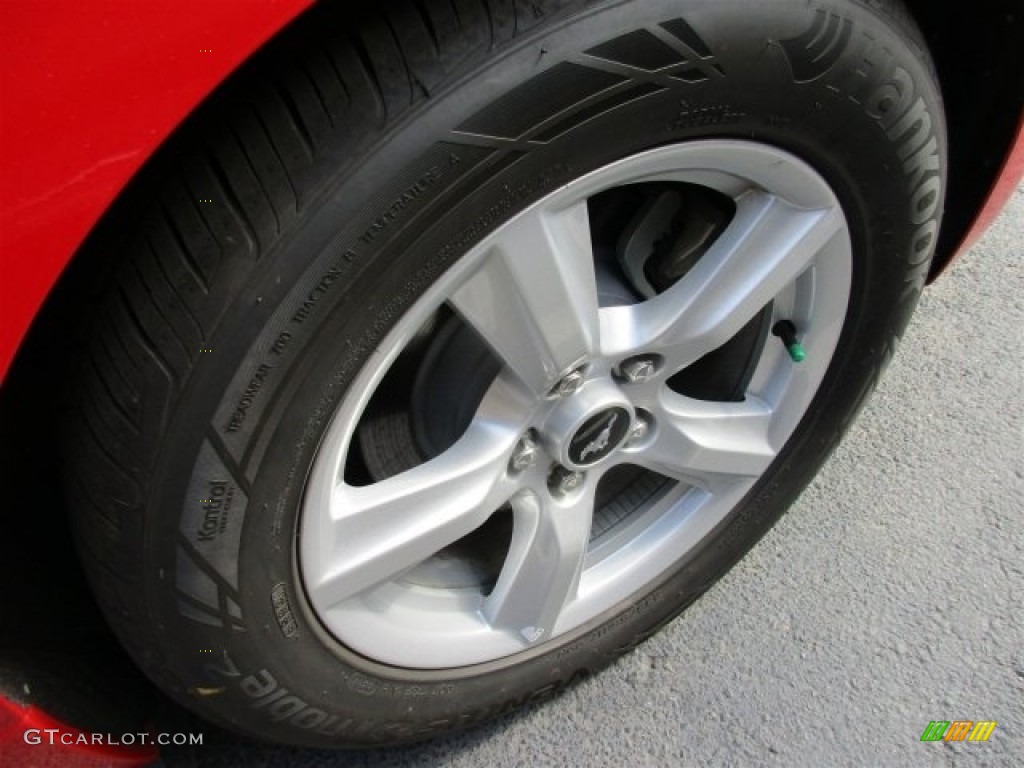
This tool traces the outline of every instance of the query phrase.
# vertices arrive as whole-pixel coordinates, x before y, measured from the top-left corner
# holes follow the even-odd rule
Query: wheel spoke
[[[510,453],[518,438],[520,426],[492,418],[482,418],[478,415],[461,439],[437,457],[414,468],[369,486],[355,487],[340,482],[332,491],[330,520],[322,528],[319,542],[305,551],[308,585],[318,604],[330,607],[410,568],[476,529],[515,491],[506,474]]]
[[[661,407],[655,412],[656,430],[650,445],[630,456],[628,460],[664,475],[710,490],[723,484],[758,476],[766,470],[776,454],[770,434],[774,412],[763,402],[752,397],[741,403],[728,403],[693,400],[669,391],[661,397]]]
[[[843,218],[837,207],[811,210],[796,207],[764,192],[747,192],[737,200],[737,213],[732,223],[688,274],[664,293],[638,305],[602,309],[600,317],[602,352],[615,357],[639,349],[659,352],[667,357],[673,370],[684,368],[725,343],[781,291],[807,269],[824,246],[843,229]]]
[[[483,613],[492,626],[513,632],[526,644],[533,644],[549,638],[557,620],[565,605],[575,595],[588,542],[594,503],[592,481],[571,502],[552,499],[546,492],[522,494],[513,501],[515,519],[513,536],[509,552],[495,588],[485,601]]]
[[[526,212],[507,224],[479,267],[453,295],[452,302],[460,313],[488,343],[509,368],[517,374],[534,393],[545,393],[560,374],[579,363],[597,347],[599,325],[593,256],[586,203],[580,202],[567,209],[550,210],[542,208]]]

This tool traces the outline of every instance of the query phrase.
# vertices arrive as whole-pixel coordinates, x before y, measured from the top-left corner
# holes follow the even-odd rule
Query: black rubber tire
[[[353,746],[413,740],[471,725],[549,695],[603,666],[665,624],[700,595],[760,538],[811,479],[869,394],[910,317],[926,277],[944,197],[946,139],[938,86],[921,36],[896,1],[637,0],[622,2],[384,2],[380,16],[316,7],[214,98],[132,190],[139,213],[116,246],[121,252],[76,382],[81,404],[66,442],[77,539],[87,571],[111,624],[141,668],[166,692],[200,714],[255,737],[308,746]],[[295,538],[298,504],[316,444],[346,386],[391,324],[466,249],[526,205],[574,177],[638,150],[698,137],[739,137],[777,145],[807,160],[836,190],[851,229],[855,258],[850,306],[836,355],[813,405],[772,468],[711,536],[658,583],[582,629],[505,661],[450,671],[426,672],[385,667],[348,651],[330,638],[312,616],[296,574]],[[651,73],[652,68],[684,62],[674,78]]]

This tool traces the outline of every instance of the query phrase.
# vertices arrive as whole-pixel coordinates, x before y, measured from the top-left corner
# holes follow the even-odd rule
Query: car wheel
[[[379,17],[317,7],[214,98],[133,190],[139,213],[114,244],[122,252],[99,310],[78,388],[84,394],[68,442],[69,486],[82,556],[106,615],[136,660],[163,689],[200,714],[254,736],[314,747],[403,742],[471,725],[544,697],[605,665],[678,614],[753,546],[810,480],[872,389],[916,303],[930,260],[944,192],[945,136],[939,92],[920,36],[896,2],[677,2],[484,4],[466,3],[391,3]]]

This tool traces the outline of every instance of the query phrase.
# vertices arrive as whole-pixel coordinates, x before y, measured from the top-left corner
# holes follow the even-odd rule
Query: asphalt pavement
[[[992,230],[926,294],[897,355],[872,400],[820,475],[777,527],[732,572],[678,620],[609,669],[548,703],[471,732],[413,748],[345,754],[269,748],[210,732],[203,747],[166,754],[167,765],[380,766],[712,766],[867,766],[1024,765],[1024,309],[1024,187],[1020,188]],[[998,723],[987,743],[924,743],[919,740],[931,720],[994,720]]]

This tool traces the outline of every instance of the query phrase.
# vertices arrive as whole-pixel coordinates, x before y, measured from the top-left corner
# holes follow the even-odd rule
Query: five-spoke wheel
[[[301,570],[312,605],[335,638],[368,657],[403,667],[443,668],[484,662],[525,650],[581,625],[648,585],[715,526],[764,473],[810,404],[838,342],[850,288],[850,241],[844,216],[827,184],[807,164],[779,149],[744,141],[699,141],[642,152],[588,174],[529,207],[473,249],[405,315],[358,378],[325,437],[307,487],[300,533]],[[352,481],[352,454],[375,433],[359,429],[368,407],[396,362],[441,315],[459,341],[457,350],[430,348],[414,356],[415,380],[457,390],[481,368],[487,382],[452,399],[413,391],[400,406],[408,422],[460,422],[455,407],[469,417],[433,441],[410,427],[403,452],[415,456],[393,474],[371,465],[363,482]],[[640,201],[626,228],[611,239],[591,223],[604,201],[618,194]],[[659,290],[629,275],[653,270],[635,257],[636,242],[649,244],[642,261],[686,257],[690,264]],[[694,248],[687,234],[707,226],[702,194],[726,201],[729,216]],[[807,359],[797,363],[770,330],[784,320],[796,328]],[[685,379],[694,368],[702,379],[733,372],[727,390],[711,396]],[[428,418],[408,411],[417,407],[435,412]],[[503,530],[494,520],[510,516]]]

